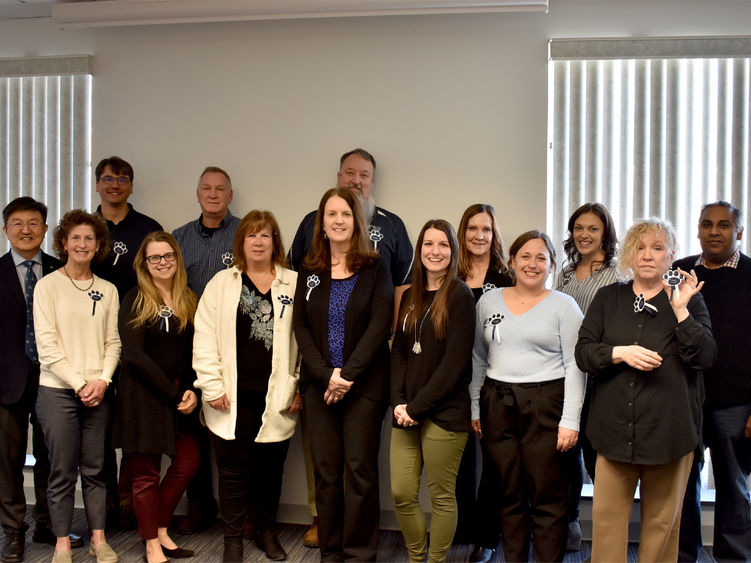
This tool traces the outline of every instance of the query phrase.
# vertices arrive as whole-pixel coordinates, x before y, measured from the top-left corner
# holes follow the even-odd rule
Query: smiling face
[[[103,169],[102,173],[96,183],[96,192],[99,193],[102,201],[114,206],[122,205],[126,202],[133,191],[132,181],[127,175],[114,173],[109,165]]]
[[[177,263],[175,250],[169,243],[160,241],[153,241],[148,243],[145,253],[147,266],[149,273],[154,280],[170,281],[176,273]],[[150,260],[154,260],[158,257],[162,257],[157,263],[152,264]]]
[[[243,247],[246,263],[251,264],[266,266],[270,271],[273,251],[273,233],[269,227],[262,227],[259,231],[252,233],[247,233],[244,238]]]
[[[666,233],[659,231],[649,231],[641,235],[632,259],[632,269],[634,273],[634,280],[644,284],[652,284],[660,282],[664,273],[670,268],[673,260],[673,252],[669,246]]]
[[[39,250],[47,230],[47,226],[40,212],[32,210],[22,210],[12,213],[8,218],[8,220],[3,229],[12,248],[20,255],[26,259],[30,259],[34,257]]]
[[[373,163],[357,154],[352,154],[344,160],[337,175],[337,187],[348,187],[357,195],[361,196],[366,200],[371,197],[374,179],[374,168]]]
[[[473,216],[468,220],[465,235],[465,244],[470,254],[476,257],[482,257],[490,253],[493,236],[492,220],[489,214],[484,211]]]
[[[727,261],[735,251],[737,241],[742,240],[743,228],[737,226],[732,212],[727,207],[717,205],[706,208],[700,219],[698,236],[705,261],[709,267],[718,267]]]
[[[579,253],[583,258],[597,254],[602,252],[602,246],[604,229],[604,225],[601,219],[595,214],[591,212],[582,213],[574,222],[573,236],[576,248]]]
[[[421,253],[421,262],[429,277],[438,278],[444,276],[447,272],[451,262],[451,247],[447,235],[441,230],[433,228],[428,228],[424,234],[420,251]]]
[[[335,195],[327,200],[324,207],[323,226],[323,231],[332,243],[340,243],[351,242],[354,231],[354,215],[352,210],[346,200],[339,196]]]
[[[233,191],[224,174],[217,172],[207,172],[200,178],[197,193],[197,198],[203,214],[207,217],[221,219],[227,214],[228,208],[233,198]]]
[[[70,231],[67,238],[63,240],[63,247],[67,253],[68,259],[67,264],[89,267],[100,245],[96,238],[94,228],[88,224],[81,224],[73,227]]]
[[[523,245],[519,249],[515,256],[511,256],[511,267],[514,273],[516,284],[530,288],[540,289],[544,288],[547,279],[553,267],[548,247],[542,239],[536,238],[528,241]]]

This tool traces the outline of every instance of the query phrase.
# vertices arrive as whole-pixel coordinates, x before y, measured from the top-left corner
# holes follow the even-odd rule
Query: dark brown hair
[[[47,209],[46,205],[28,196],[21,196],[11,201],[3,210],[3,223],[6,225],[11,214],[21,211],[37,211],[42,217],[43,221],[46,225],[47,213]]]
[[[447,271],[433,300],[431,307],[431,318],[437,340],[441,340],[445,337],[448,320],[448,313],[450,297],[455,284],[459,282],[457,271],[459,248],[456,233],[450,223],[442,219],[432,219],[425,224],[419,234],[416,245],[412,266],[412,285],[402,300],[400,305],[398,319],[405,332],[413,330],[418,319],[424,312],[423,294],[427,286],[427,280],[421,257],[421,249],[424,239],[427,229],[436,229],[446,234],[451,252],[451,257]]]
[[[340,170],[345,160],[350,156],[354,154],[372,163],[373,167],[373,171],[375,174],[376,166],[376,162],[374,157],[367,151],[361,148],[357,148],[343,154],[340,158]]]
[[[602,221],[603,225],[603,231],[601,247],[605,254],[605,256],[601,266],[606,266],[612,263],[617,250],[618,241],[613,219],[606,207],[599,203],[585,203],[576,210],[569,219],[567,227],[568,231],[568,236],[563,243],[563,248],[567,258],[566,271],[574,271],[578,265],[582,258],[576,247],[574,235],[575,224],[577,219],[582,215],[586,213],[592,213]],[[593,266],[601,267],[597,263]]]
[[[286,266],[286,262],[284,248],[280,233],[279,227],[274,215],[270,211],[260,210],[252,210],[243,217],[237,229],[233,243],[234,264],[240,271],[244,272],[247,267],[247,261],[244,252],[244,239],[249,234],[257,233],[264,228],[268,227],[272,234],[272,240],[273,246],[271,260],[271,267],[273,268],[275,264]]]
[[[134,173],[133,168],[130,163],[117,156],[111,156],[111,157],[103,159],[99,162],[95,169],[95,178],[98,183],[104,170],[108,165],[114,174],[123,175],[128,177],[132,184],[134,177]]]
[[[322,272],[331,268],[331,257],[330,246],[323,229],[323,222],[325,206],[329,199],[336,196],[344,199],[353,213],[354,225],[352,240],[346,259],[347,270],[351,272],[357,272],[377,259],[379,253],[371,248],[367,231],[367,226],[362,205],[358,197],[348,188],[335,187],[326,191],[320,201],[315,220],[314,232],[311,251],[306,255],[303,264],[305,268],[313,272]]]
[[[76,227],[82,225],[90,225],[94,231],[95,239],[99,244],[99,248],[92,260],[93,263],[98,263],[105,259],[109,252],[110,245],[109,232],[105,221],[99,214],[91,214],[81,209],[76,209],[67,212],[61,219],[53,234],[53,248],[58,254],[61,261],[67,262],[68,258],[68,254],[64,247],[67,239],[71,231]]]
[[[556,254],[551,240],[547,234],[538,230],[530,230],[518,236],[509,249],[510,259],[513,259],[524,245],[531,240],[539,239],[543,241],[547,248],[553,268],[556,268]],[[513,270],[510,271],[513,275]]]
[[[490,252],[490,257],[489,270],[504,273],[508,273],[509,269],[505,259],[505,252],[497,225],[494,209],[492,205],[478,203],[472,205],[466,209],[461,219],[457,235],[460,249],[458,267],[458,275],[460,279],[466,280],[471,271],[471,260],[470,253],[466,244],[466,232],[468,227],[468,223],[471,218],[481,213],[487,213],[491,219],[492,237]]]

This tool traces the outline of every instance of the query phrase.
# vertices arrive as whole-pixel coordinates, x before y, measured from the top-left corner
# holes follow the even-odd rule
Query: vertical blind
[[[705,203],[722,199],[733,203],[748,217],[749,205],[751,140],[750,136],[751,38],[647,39],[575,40],[551,40],[549,69],[548,186],[547,228],[558,248],[565,237],[568,217],[581,203],[599,201],[611,210],[620,239],[635,219],[656,215],[671,222],[678,232],[679,256],[701,251],[696,238],[700,207]],[[743,237],[742,250],[748,252],[747,237]]]
[[[27,59],[0,59],[0,180],[0,203],[3,207],[18,196],[30,196],[46,204],[49,210],[48,223],[52,229],[66,211],[75,208],[90,209],[91,109],[92,78],[91,73],[91,56],[51,57]],[[3,236],[3,254],[10,247]],[[45,249],[51,245],[49,235],[45,241]]]

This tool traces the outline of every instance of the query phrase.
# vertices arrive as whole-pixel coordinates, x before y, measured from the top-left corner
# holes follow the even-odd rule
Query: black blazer
[[[344,363],[341,372],[341,377],[354,382],[350,392],[378,401],[387,402],[389,394],[389,355],[388,340],[393,312],[393,288],[389,271],[382,259],[377,259],[370,265],[359,270],[357,281],[348,302],[345,315],[346,331],[343,353]],[[330,270],[315,274],[319,280],[317,284],[309,283],[310,272],[302,267],[298,274],[298,282],[294,299],[295,305],[293,315],[294,332],[303,358],[300,382],[304,387],[314,382],[323,392],[327,387],[332,371],[328,341],[328,312],[331,283]],[[306,298],[309,288],[311,294]]]
[[[21,399],[27,384],[29,369],[29,361],[25,353],[26,311],[26,303],[12,255],[8,252],[0,258],[0,328],[0,404],[15,404]],[[42,266],[44,276],[63,266],[59,260],[43,252],[42,257]]]

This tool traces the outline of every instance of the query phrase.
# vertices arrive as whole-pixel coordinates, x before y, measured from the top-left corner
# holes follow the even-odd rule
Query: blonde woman
[[[138,523],[139,535],[144,539],[146,548],[144,559],[148,563],[162,563],[168,558],[193,557],[192,551],[178,547],[168,535],[167,528],[173,512],[198,466],[199,454],[197,436],[197,395],[191,388],[195,378],[191,365],[194,316],[197,302],[196,295],[187,287],[187,278],[179,246],[170,233],[158,231],[146,236],[133,260],[139,284],[124,296],[119,318],[119,328],[122,344],[122,363],[119,377],[112,446],[122,449],[124,457],[131,469],[133,506]],[[162,453],[171,456],[172,462],[160,484]]]

